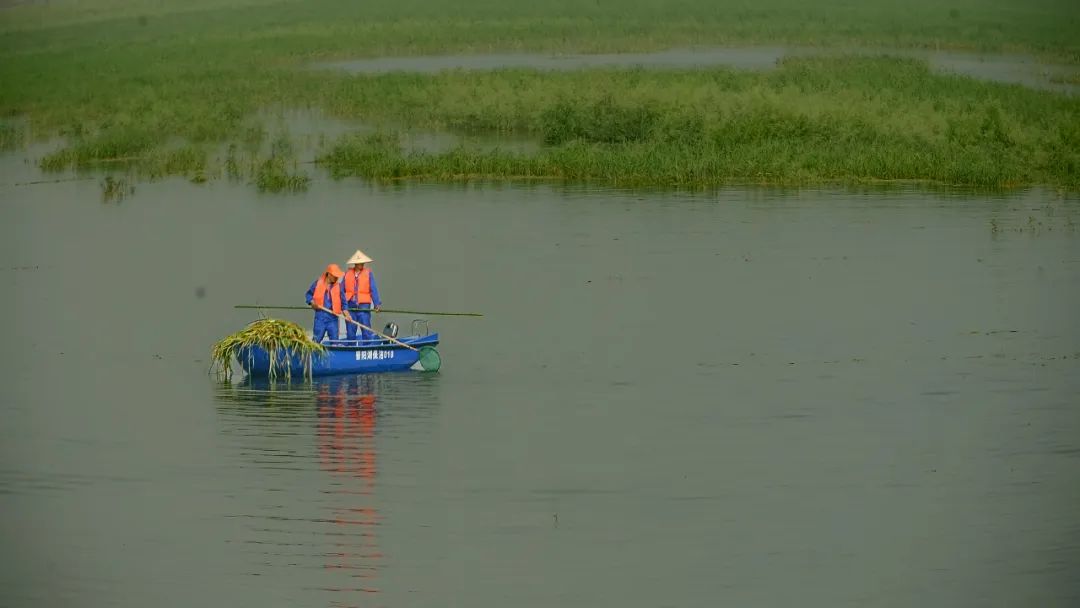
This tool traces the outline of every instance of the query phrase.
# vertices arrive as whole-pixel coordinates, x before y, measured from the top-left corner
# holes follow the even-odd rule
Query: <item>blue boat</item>
[[[423,336],[410,336],[397,339],[417,349],[413,350],[381,338],[369,340],[335,340],[322,342],[327,351],[325,355],[314,355],[312,359],[311,376],[324,376],[336,374],[354,374],[401,371],[425,369],[433,371],[438,369],[438,354],[434,348],[439,342],[439,333],[431,333]],[[265,377],[271,375],[270,355],[264,348],[254,346],[240,350],[237,358],[240,365],[250,377]],[[276,353],[274,371],[277,376],[290,374],[294,377],[305,376],[304,362],[294,354],[281,349]],[[421,353],[425,355],[425,366],[421,366]]]

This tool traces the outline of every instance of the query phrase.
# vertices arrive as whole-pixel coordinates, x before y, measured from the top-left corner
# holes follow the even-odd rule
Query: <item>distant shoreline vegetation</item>
[[[1072,191],[1080,187],[1080,102],[1065,96],[931,73],[923,61],[888,58],[790,58],[774,73],[751,73],[728,70],[665,72],[601,71],[548,74],[521,71],[417,78],[407,94],[432,102],[411,104],[394,76],[368,78],[364,88],[385,89],[365,111],[466,130],[529,132],[545,145],[535,152],[457,149],[439,153],[404,152],[393,133],[345,137],[319,160],[335,174],[377,179],[420,178],[439,180],[495,178],[584,180],[640,186],[706,186],[740,182],[785,185],[887,181],[922,181],[948,185],[1006,188],[1044,183]]]
[[[265,108],[318,108],[332,117],[422,130],[523,135],[539,145],[524,151],[463,146],[428,152],[403,148],[396,132],[350,133],[327,143],[316,162],[336,177],[439,180],[508,179],[584,181],[629,186],[702,187],[736,183],[791,185],[906,182],[992,188],[1044,185],[1080,192],[1080,98],[932,72],[924,61],[907,58],[833,55],[787,58],[773,71],[752,72],[723,68],[668,70],[600,69],[560,72],[514,69],[413,74],[352,75],[302,69],[313,60],[352,55],[570,48],[580,51],[647,50],[664,45],[704,43],[890,44],[898,48],[938,47],[1030,51],[1080,65],[1080,45],[1071,34],[1080,21],[1070,2],[969,1],[945,9],[927,0],[914,0],[902,10],[874,2],[849,10],[827,0],[808,8],[791,0],[762,0],[756,10],[700,0],[688,0],[669,11],[659,2],[605,3],[540,7],[518,2],[452,11],[431,0],[414,0],[398,7],[359,8],[341,0],[308,3],[198,0],[185,12],[149,15],[130,0],[103,0],[98,14],[65,5],[6,9],[0,29],[0,113],[23,121],[0,120],[0,146],[18,149],[34,135],[63,135],[63,147],[37,160],[44,171],[90,170],[150,179],[179,174],[198,184],[218,177],[245,180],[265,191],[303,191],[311,177],[286,136],[272,137],[256,115]]]

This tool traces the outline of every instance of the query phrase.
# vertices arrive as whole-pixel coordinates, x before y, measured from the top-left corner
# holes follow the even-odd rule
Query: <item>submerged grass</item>
[[[1054,75],[1049,78],[1050,82],[1057,84],[1080,85],[1080,72],[1066,75]]]
[[[255,182],[259,190],[265,192],[294,192],[306,190],[311,180],[308,175],[298,172],[295,168],[290,172],[284,159],[273,157],[265,160],[258,164],[255,173]]]
[[[93,169],[126,170],[136,179],[181,174],[198,183],[220,173],[267,191],[303,191],[311,178],[297,169],[290,150],[272,141],[270,153],[256,154],[268,135],[254,117],[264,108],[318,107],[337,117],[467,131],[526,132],[547,144],[532,155],[460,150],[439,154],[411,154],[351,136],[322,159],[335,174],[377,177],[527,176],[656,184],[703,184],[737,180],[792,182],[915,179],[986,185],[1018,185],[1040,181],[1076,189],[1078,100],[1061,95],[932,74],[923,63],[908,60],[829,58],[786,61],[776,72],[596,70],[573,73],[545,73],[522,70],[357,76],[302,69],[316,59],[426,53],[536,51],[579,52],[643,51],[690,45],[794,44],[833,47],[865,46],[1027,52],[1080,65],[1080,10],[1074,0],[954,0],[866,1],[737,0],[505,1],[358,3],[348,0],[199,0],[189,3],[147,3],[134,0],[98,0],[16,6],[0,14],[0,116],[26,115],[29,133],[66,135],[67,147],[40,160],[44,170]],[[219,167],[212,166],[209,151],[227,142],[236,146]],[[0,125],[0,146],[20,136]]]
[[[56,172],[72,169],[118,168],[130,170],[139,176],[152,179],[169,175],[192,175],[205,171],[207,166],[207,155],[204,146],[184,145],[176,147],[159,146],[151,136],[126,138],[124,134],[106,131],[101,135],[93,137],[77,137],[68,145],[41,158],[38,165],[47,172]]]
[[[134,194],[135,187],[124,177],[116,178],[111,175],[107,175],[101,182],[102,194],[102,200],[105,202],[118,202],[130,195]]]
[[[285,320],[263,318],[250,323],[245,329],[225,337],[213,346],[211,352],[211,371],[215,370],[227,377],[231,376],[233,359],[239,360],[246,350],[253,346],[258,346],[271,353],[269,374],[270,378],[276,378],[282,368],[285,378],[291,379],[290,357],[297,357],[303,364],[305,378],[311,378],[313,357],[325,354],[326,350],[322,345],[313,341],[299,325]]]
[[[23,143],[25,136],[23,130],[14,125],[2,122],[0,122],[0,150],[8,150],[16,148]]]

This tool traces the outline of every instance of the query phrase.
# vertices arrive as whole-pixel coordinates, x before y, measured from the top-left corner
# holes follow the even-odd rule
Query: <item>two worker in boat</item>
[[[338,318],[343,314],[366,327],[371,327],[371,312],[380,310],[381,302],[374,276],[366,266],[372,259],[358,249],[347,262],[350,267],[348,271],[344,271],[336,264],[329,264],[326,269],[311,285],[306,294],[306,303],[315,310],[313,338],[317,343],[325,337],[331,340],[338,340]],[[346,335],[348,340],[356,340],[357,324],[346,323]],[[375,336],[369,329],[361,329],[361,339],[370,340]]]

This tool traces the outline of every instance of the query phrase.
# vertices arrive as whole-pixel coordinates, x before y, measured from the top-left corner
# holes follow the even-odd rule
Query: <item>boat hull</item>
[[[418,367],[419,356],[418,352],[385,340],[377,339],[368,341],[328,341],[323,343],[327,350],[326,355],[313,355],[311,376],[405,371]],[[250,377],[267,377],[271,373],[270,354],[263,348],[255,346],[240,350],[237,357],[239,364]],[[303,360],[281,348],[275,355],[275,374],[280,377],[288,374],[297,377],[302,377],[305,373]],[[416,348],[423,346],[436,346],[438,342],[438,333],[424,336],[414,336],[399,338],[405,343]]]

